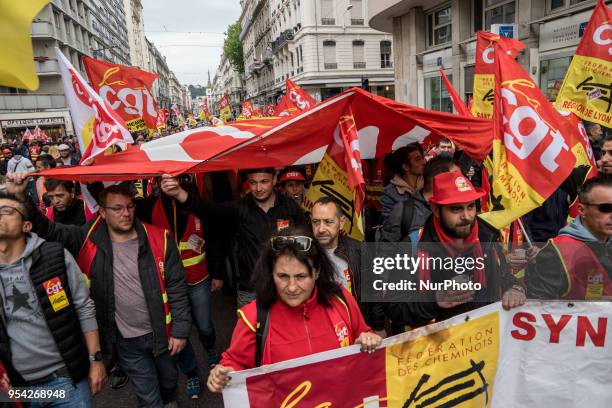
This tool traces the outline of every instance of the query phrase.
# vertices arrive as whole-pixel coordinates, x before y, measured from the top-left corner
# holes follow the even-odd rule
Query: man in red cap
[[[402,320],[406,324],[413,326],[423,325],[433,320],[441,321],[501,299],[504,308],[509,309],[523,304],[526,298],[524,289],[509,271],[497,242],[499,237],[499,233],[477,218],[476,201],[485,195],[484,190],[474,187],[468,179],[459,172],[445,172],[434,177],[433,194],[429,199],[432,209],[432,213],[425,223],[420,235],[418,249],[420,257],[445,260],[444,264],[430,262],[418,270],[419,288],[421,292],[420,302],[403,303],[401,308],[396,308],[401,315],[392,316],[392,320]],[[466,263],[455,262],[460,258],[476,260],[470,269]],[[450,287],[440,288],[447,282],[457,282]],[[451,263],[447,262],[448,258],[456,261]]]
[[[296,201],[301,207],[305,193],[305,186],[306,178],[302,170],[296,167],[288,167],[279,172],[279,190],[289,197]]]

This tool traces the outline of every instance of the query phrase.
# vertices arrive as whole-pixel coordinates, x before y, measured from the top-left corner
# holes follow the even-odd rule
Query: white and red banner
[[[146,129],[155,129],[156,125],[157,112],[156,103],[150,91],[153,83],[158,75],[132,67],[116,64],[87,57],[83,57],[83,63],[92,87],[112,109],[116,111],[125,121],[129,131],[136,131]]]
[[[249,101],[242,103],[241,112],[241,114],[247,119],[254,115],[254,112],[252,104],[250,101]]]
[[[51,169],[46,175],[66,179],[91,180],[113,180],[138,179],[145,175],[152,176],[167,173],[176,175],[187,172],[211,171],[272,166],[279,167],[320,162],[332,139],[340,118],[350,106],[358,135],[361,159],[379,158],[391,151],[412,142],[434,142],[442,138],[448,138],[478,161],[483,161],[490,149],[492,126],[491,121],[426,110],[374,95],[358,88],[353,88],[323,102],[297,116],[289,117],[254,119],[188,130],[146,143],[108,157],[99,157],[93,165],[78,169]]]
[[[436,407],[478,407],[507,408],[511,407],[608,408],[612,406],[612,392],[610,386],[612,375],[612,302],[550,302],[528,301],[526,305],[507,311],[495,303],[448,320],[385,339],[382,347],[372,354],[360,352],[359,346],[350,346],[249,370],[231,373],[232,380],[223,393],[225,406],[246,408],[331,407],[397,408]]]
[[[125,124],[124,120],[92,89],[66,58],[60,50],[56,48],[56,56],[58,61],[65,93],[82,156],[82,162],[90,158],[96,157],[115,144],[122,144],[133,143],[132,137]]]

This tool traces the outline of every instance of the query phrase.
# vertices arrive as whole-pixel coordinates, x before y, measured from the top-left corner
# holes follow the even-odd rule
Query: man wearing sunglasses
[[[103,341],[102,350],[106,361],[110,358],[111,351],[116,349],[121,367],[129,377],[141,407],[153,407],[176,406],[176,392],[178,381],[178,371],[172,356],[178,354],[184,347],[191,331],[191,317],[185,275],[178,251],[168,231],[139,221],[135,217],[135,206],[129,188],[125,183],[105,188],[99,195],[100,217],[81,227],[50,222],[40,211],[34,211],[31,217],[35,232],[49,240],[61,242],[76,258],[83,273],[90,283],[91,296],[95,303],[97,320]],[[27,180],[27,173],[7,175],[7,190],[23,197]]]
[[[2,303],[0,325],[0,358],[10,373],[13,386],[28,387],[40,387],[45,390],[55,391],[65,390],[65,399],[56,402],[60,405],[68,401],[83,408],[92,406],[91,397],[100,391],[106,377],[105,368],[101,360],[96,310],[85,281],[74,259],[60,244],[48,242],[31,232],[32,223],[27,220],[28,212],[22,200],[5,193],[0,193],[0,299]],[[33,407],[43,405],[34,403]]]
[[[527,268],[526,281],[528,294],[530,298],[551,299],[594,300],[612,297],[612,256],[609,243],[612,236],[612,175],[601,174],[584,182],[579,194],[578,217],[570,224],[561,230],[558,236],[552,239],[538,254],[534,263]]]

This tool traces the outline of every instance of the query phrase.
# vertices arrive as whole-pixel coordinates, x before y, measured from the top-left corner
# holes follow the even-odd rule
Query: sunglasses
[[[298,251],[306,252],[310,250],[312,243],[312,238],[305,236],[278,236],[270,239],[271,245],[273,250],[277,252],[280,251],[289,246],[294,246]]]
[[[602,213],[612,213],[612,203],[603,203],[599,204],[589,203],[581,203],[584,205],[597,207],[598,211]]]

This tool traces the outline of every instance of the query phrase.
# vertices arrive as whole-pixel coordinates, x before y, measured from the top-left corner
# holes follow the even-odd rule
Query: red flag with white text
[[[112,109],[116,111],[125,121],[126,125],[130,131],[137,131],[147,129],[154,129],[156,124],[157,112],[156,102],[150,91],[154,81],[158,76],[157,74],[141,70],[133,67],[116,64],[87,57],[83,57],[83,63],[92,87]]]

